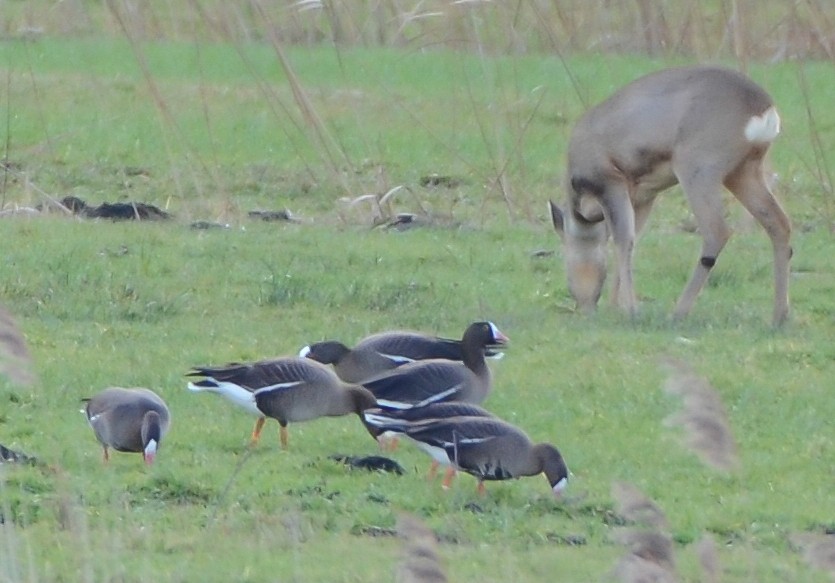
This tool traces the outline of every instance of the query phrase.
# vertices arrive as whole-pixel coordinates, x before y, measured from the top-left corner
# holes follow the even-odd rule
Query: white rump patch
[[[752,116],[746,125],[744,131],[746,139],[750,142],[768,143],[774,140],[780,132],[780,127],[781,121],[776,109],[772,106],[759,116]]]
[[[188,388],[193,391],[206,391],[216,393],[221,395],[234,404],[246,410],[252,414],[260,417],[262,414],[257,408],[253,393],[237,384],[228,382],[219,382],[215,381],[216,385],[212,387],[197,386],[192,383],[188,383]]]

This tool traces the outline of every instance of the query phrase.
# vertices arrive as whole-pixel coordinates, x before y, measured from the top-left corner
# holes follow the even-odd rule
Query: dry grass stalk
[[[138,17],[135,8],[124,2],[119,3],[115,0],[107,0],[107,7],[109,12],[117,22],[124,36],[127,40],[145,81],[155,106],[160,115],[160,122],[163,129],[172,130],[174,134],[189,151],[190,155],[197,159],[202,167],[204,174],[211,174],[209,168],[196,154],[189,144],[176,118],[172,112],[161,90],[149,68],[145,54],[141,46],[141,39],[145,37],[143,25],[144,21]],[[197,192],[203,194],[204,190],[201,182],[193,167],[189,166],[191,173],[192,182]],[[164,130],[163,134],[165,147],[170,159],[174,161],[174,153],[168,139],[168,132]],[[176,185],[179,191],[179,195],[183,196],[184,192],[177,175],[174,175]],[[172,170],[177,165],[172,164]]]
[[[831,18],[827,14],[825,9],[818,0],[807,0],[806,3],[809,13],[806,25],[806,34],[812,38],[809,44],[816,46],[823,54],[827,59],[831,60],[835,59],[835,35],[831,32],[833,29],[833,23]]]
[[[621,544],[628,548],[628,552],[617,563],[611,574],[614,578],[625,583],[672,583],[678,581],[676,570],[672,539],[668,534],[655,530],[646,530],[627,528],[617,532],[614,538]]]
[[[396,579],[397,583],[444,583],[448,581],[441,563],[437,548],[437,540],[433,532],[417,517],[407,514],[403,514],[398,517],[397,526],[398,535],[404,540],[403,554],[397,568]]]
[[[832,202],[832,195],[835,188],[835,180],[831,171],[827,153],[829,149],[824,146],[819,129],[820,125],[816,122],[816,118],[812,110],[812,103],[811,94],[805,72],[804,64],[800,63],[796,68],[799,85],[803,97],[807,121],[810,133],[814,159],[810,169],[816,177],[820,187],[827,196],[823,196],[824,208],[818,210],[827,220],[831,232],[835,227],[835,206]]]
[[[0,523],[0,581],[23,581],[24,566],[20,558],[20,537],[16,531],[14,520],[4,518]],[[13,516],[8,501],[2,465],[0,465],[0,516],[5,517]]]
[[[748,22],[748,14],[746,9],[747,3],[739,0],[731,0],[732,12],[729,24],[732,30],[733,46],[734,54],[739,64],[739,69],[743,72],[747,72],[748,68],[749,53]]]
[[[651,56],[655,56],[664,51],[664,49],[670,45],[669,38],[669,30],[664,13],[662,4],[650,2],[647,0],[637,0],[639,16],[639,33],[644,37],[644,49],[647,55]]]
[[[835,535],[826,534],[801,533],[792,536],[791,540],[793,544],[802,549],[806,562],[813,567],[829,572],[835,575]]]
[[[309,97],[285,53],[281,41],[271,18],[262,3],[257,0],[253,0],[254,9],[261,17],[267,28],[268,39],[290,86],[295,102],[308,130],[308,137],[317,148],[323,161],[327,163],[333,179],[346,193],[350,194],[356,190],[349,185],[341,168],[345,167],[350,168],[351,164],[347,153],[333,137]],[[328,10],[332,26],[336,27],[335,31],[340,28],[337,14],[332,10]]]
[[[611,574],[615,578],[626,583],[664,583],[677,581],[676,564],[672,537],[666,532],[668,524],[665,514],[658,505],[632,484],[624,482],[613,482],[612,487],[612,494],[616,502],[618,514],[630,521],[642,524],[646,528],[622,528],[612,536],[617,542],[627,548],[627,552],[617,563]]]
[[[366,202],[369,206],[368,214],[361,213],[362,222],[368,222],[373,228],[382,225],[390,225],[397,222],[403,216],[409,214],[398,212],[394,204],[394,199],[402,192],[406,192],[412,195],[412,201],[419,210],[420,215],[431,218],[432,214],[421,200],[420,196],[412,189],[404,185],[396,185],[383,194],[365,194],[354,198],[344,197],[340,198],[338,202],[342,205],[343,210],[347,211],[354,208],[363,208]],[[346,220],[344,212],[341,219]]]
[[[685,444],[707,465],[723,471],[731,471],[738,466],[737,446],[731,430],[726,410],[719,395],[706,379],[698,376],[682,361],[670,359],[664,363],[669,372],[665,388],[668,393],[681,396],[683,400],[683,406],[680,412],[669,417],[664,422],[669,426],[681,426],[684,430],[686,435]]]
[[[612,576],[625,583],[676,583],[678,580],[675,576],[651,561],[646,560],[634,555],[630,554],[621,558],[612,573]]]
[[[712,537],[705,535],[699,542],[696,547],[696,552],[703,575],[702,579],[703,583],[719,583],[721,579],[721,568],[719,563],[717,547]]]
[[[693,410],[684,412],[668,417],[667,421],[669,425],[682,427],[686,435],[685,444],[692,451],[696,453],[705,464],[723,471],[732,471],[738,466],[735,441],[726,420],[715,415],[708,410]]]
[[[174,40],[192,42],[224,40],[234,44],[262,39],[266,17],[277,25],[276,31],[285,44],[315,45],[327,42],[339,47],[406,46],[416,50],[439,47],[509,54],[539,53],[553,48],[559,52],[596,51],[712,59],[721,58],[763,59],[775,55],[780,59],[831,59],[833,54],[835,6],[830,0],[800,0],[793,2],[773,0],[743,0],[655,2],[642,0],[628,2],[563,0],[548,2],[491,2],[486,0],[356,1],[294,0],[253,5],[259,0],[191,2],[125,2],[123,10],[139,40]],[[0,32],[20,38],[56,32],[65,36],[83,33],[119,34],[120,25],[100,7],[106,4],[66,0],[59,2],[12,3],[32,6],[22,10],[7,10]]]
[[[632,484],[621,481],[612,483],[612,495],[617,504],[617,511],[620,516],[627,520],[657,529],[666,529],[668,525],[667,519],[662,509],[653,501]]]
[[[23,386],[32,386],[37,378],[32,370],[32,359],[24,337],[11,313],[0,306],[0,374],[4,375],[13,383]]]

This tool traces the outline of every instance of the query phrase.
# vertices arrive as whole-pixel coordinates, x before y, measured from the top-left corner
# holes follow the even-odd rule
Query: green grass
[[[579,93],[573,88],[566,68],[556,58],[530,57],[483,59],[451,53],[409,53],[390,50],[335,50],[324,48],[290,51],[290,62],[342,154],[335,157],[343,182],[337,180],[299,113],[283,72],[270,47],[163,43],[138,45],[160,101],[155,101],[127,41],[46,39],[37,43],[8,42],[0,46],[0,62],[6,63],[7,108],[4,123],[9,160],[20,165],[28,182],[16,174],[5,200],[38,199],[30,184],[50,194],[72,193],[100,200],[133,196],[164,203],[197,199],[216,215],[223,211],[209,202],[224,194],[227,205],[238,206],[247,194],[257,201],[283,204],[297,211],[333,211],[336,197],[386,191],[396,185],[416,186],[423,175],[437,173],[462,178],[465,188],[433,202],[439,211],[462,207],[474,199],[501,200],[493,182],[503,172],[514,213],[529,218],[539,215],[543,198],[557,194],[570,121],[625,82],[666,63],[630,57],[575,58],[567,66],[578,81]],[[754,66],[753,75],[774,93],[784,119],[784,132],[773,156],[786,199],[796,220],[818,221],[822,212],[829,222],[835,210],[817,181],[804,100],[798,84],[798,65]],[[803,63],[812,96],[826,94],[827,63]],[[825,142],[835,125],[830,109],[814,100],[810,103],[816,130]],[[198,212],[184,203],[180,213]],[[132,168],[145,169],[140,175],[129,175]]]
[[[50,468],[0,468],[0,504],[7,544],[0,545],[0,573],[12,580],[232,581],[391,581],[399,541],[366,535],[370,527],[392,528],[400,510],[418,514],[437,532],[451,581],[599,581],[622,552],[610,539],[616,524],[609,488],[613,480],[631,480],[667,511],[686,581],[699,579],[690,544],[707,531],[717,538],[727,581],[824,581],[826,576],[805,566],[787,538],[793,532],[835,527],[828,507],[835,470],[833,379],[831,237],[824,211],[828,202],[810,171],[812,156],[795,66],[755,67],[752,73],[776,95],[787,128],[773,152],[787,207],[796,222],[792,320],[784,330],[771,330],[771,251],[761,230],[736,233],[689,319],[675,326],[666,319],[696,259],[699,239],[676,228],[688,214],[679,194],[666,194],[639,246],[635,273],[643,311],[632,323],[605,304],[594,318],[571,313],[559,258],[532,258],[536,250],[557,248],[556,237],[544,220],[544,200],[558,195],[563,150],[571,119],[623,82],[663,64],[634,58],[576,58],[568,62],[586,95],[574,94],[561,63],[549,58],[489,59],[392,51],[293,50],[290,58],[324,123],[349,157],[341,167],[361,195],[407,184],[415,194],[400,193],[396,207],[413,210],[415,200],[462,223],[462,227],[397,233],[368,229],[368,213],[338,203],[343,193],[304,126],[271,49],[248,45],[246,67],[234,46],[142,45],[170,117],[162,116],[126,42],[47,40],[31,45],[3,43],[0,58],[6,68],[8,159],[21,165],[5,182],[4,203],[32,204],[71,192],[97,202],[127,198],[169,205],[177,220],[166,224],[115,224],[53,217],[0,219],[0,302],[16,315],[31,347],[40,381],[31,390],[0,384],[0,442],[40,457]],[[462,475],[450,493],[422,479],[429,460],[405,443],[394,456],[408,469],[403,477],[352,472],[327,459],[332,453],[373,454],[377,448],[354,417],[292,425],[290,450],[279,451],[274,423],[255,452],[246,452],[252,419],[213,396],[188,393],[183,376],[191,366],[290,354],[310,341],[333,337],[350,343],[371,332],[404,326],[456,337],[474,319],[495,321],[513,342],[504,360],[491,364],[496,379],[488,408],[562,450],[573,473],[567,503],[554,503],[542,477],[489,485],[487,499],[476,497],[474,480]],[[741,470],[727,477],[704,467],[661,422],[679,403],[663,393],[659,357],[681,356],[709,379],[725,400],[740,448]],[[116,455],[108,467],[81,413],[79,399],[110,385],[145,386],[160,392],[172,407],[173,425],[153,469],[144,469],[138,456]],[[825,91],[827,65],[808,63],[817,132],[829,137],[833,125]],[[288,207],[306,220],[295,226],[246,220],[246,209]],[[490,184],[507,156],[512,198],[510,213]],[[462,178],[453,190],[420,188],[419,177],[433,172]],[[230,229],[191,230],[188,221],[200,218],[228,220]]]

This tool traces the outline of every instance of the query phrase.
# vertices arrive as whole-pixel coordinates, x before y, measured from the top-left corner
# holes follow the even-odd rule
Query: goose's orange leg
[[[450,489],[453,480],[456,474],[456,470],[452,467],[447,467],[442,484],[443,489]]]
[[[430,468],[427,474],[427,479],[428,481],[432,481],[435,477],[437,473],[437,470],[439,466],[439,462],[438,462],[434,460],[431,463]]]
[[[266,417],[259,417],[256,422],[251,435],[251,445],[256,445],[259,441],[261,432],[266,421]]]
[[[286,426],[282,425],[280,428],[279,433],[281,448],[286,450],[288,446],[288,431]]]
[[[381,452],[393,452],[397,450],[398,446],[399,440],[397,436],[387,435],[385,433],[378,435],[376,439]]]

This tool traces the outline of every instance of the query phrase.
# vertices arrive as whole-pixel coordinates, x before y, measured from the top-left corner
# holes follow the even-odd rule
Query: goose
[[[154,462],[158,448],[170,425],[170,414],[166,403],[154,392],[145,388],[132,388],[110,387],[92,397],[82,399],[86,404],[84,411],[96,437],[103,447],[103,459],[106,463],[110,459],[109,448],[122,452],[142,452],[145,463],[150,465]]]
[[[509,340],[492,322],[478,322],[469,326],[461,341],[463,362],[444,359],[431,359],[412,362],[382,373],[360,383],[374,394],[380,407],[391,409],[404,409],[424,406],[434,402],[449,401],[461,401],[476,404],[483,402],[493,386],[490,371],[485,361],[485,351],[488,346],[504,346]]]
[[[350,383],[360,383],[372,377],[410,362],[432,359],[445,359],[459,361],[464,360],[463,340],[455,340],[412,331],[389,331],[371,335],[361,340],[351,349],[340,341],[330,340],[310,344],[300,349],[299,356],[309,358],[325,364],[331,364],[339,377]],[[491,358],[501,358],[503,353],[488,349],[485,354]],[[479,326],[481,322],[472,325]]]
[[[411,424],[431,419],[435,420],[456,417],[473,417],[494,418],[493,414],[480,406],[463,402],[450,401],[433,403],[422,407],[415,407],[407,409],[384,409],[379,407],[366,410],[363,414],[363,421],[370,433],[380,442],[384,449],[395,449],[399,435],[405,431]],[[427,477],[428,481],[434,479],[440,464],[433,459]],[[444,479],[444,483],[451,482],[454,474],[454,469],[448,466]],[[379,430],[382,425],[388,427],[387,431]]]
[[[340,416],[352,413],[360,414],[365,409],[376,406],[376,400],[371,392],[360,386],[346,384],[327,366],[309,359],[294,357],[284,357],[244,364],[234,363],[218,367],[196,367],[186,376],[203,376],[202,380],[187,383],[191,391],[206,391],[220,394],[258,417],[251,438],[252,444],[258,443],[266,418],[273,418],[279,422],[281,447],[286,450],[288,443],[287,425],[291,422],[300,422],[327,416]]]
[[[497,418],[473,417],[455,417],[404,422],[397,420],[390,424],[381,419],[375,419],[373,414],[366,413],[366,421],[370,423],[378,422],[377,427],[383,431],[396,431],[405,435],[440,464],[475,476],[478,480],[478,493],[485,495],[484,481],[512,479],[544,473],[555,496],[560,497],[568,482],[568,469],[562,456],[556,447],[547,443],[534,444],[522,430]],[[450,476],[443,483],[445,489],[452,485]]]

